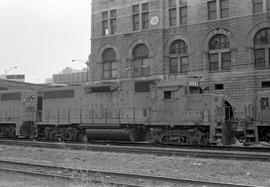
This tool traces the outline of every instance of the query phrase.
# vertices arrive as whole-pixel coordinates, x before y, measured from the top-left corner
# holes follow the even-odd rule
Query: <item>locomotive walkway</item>
[[[198,186],[205,185],[203,186],[238,187],[253,187],[253,185],[241,184],[226,183],[209,181],[203,180],[197,180],[181,178],[176,178],[159,176],[141,175],[129,173],[112,172],[92,170],[88,170],[77,168],[73,168],[61,167],[50,165],[39,164],[23,162],[11,161],[0,160],[0,165],[1,171],[9,172],[13,172],[35,176],[52,178],[57,178],[67,180],[81,181],[84,183],[98,183],[110,185],[121,186],[133,187],[148,186],[172,186],[187,185]]]
[[[88,144],[76,143],[67,143],[45,142],[22,141],[18,140],[0,140],[0,144],[5,145],[27,146],[30,147],[54,148],[61,149],[82,150],[93,151],[116,152],[129,153],[142,154],[146,154],[162,156],[185,156],[203,158],[228,159],[246,160],[255,161],[270,161],[270,148],[248,147],[227,147],[211,146],[207,147],[177,146],[160,146],[145,144],[118,143],[109,144],[107,143]]]

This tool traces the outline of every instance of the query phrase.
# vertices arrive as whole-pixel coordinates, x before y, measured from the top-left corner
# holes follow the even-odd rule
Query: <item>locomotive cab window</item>
[[[201,87],[193,86],[189,86],[189,93],[192,94],[202,94],[203,92]]]
[[[261,98],[260,102],[261,100],[261,110],[269,110],[269,98]]]
[[[164,91],[164,99],[166,100],[171,99],[171,91]]]
[[[176,99],[175,98],[175,91],[164,91],[164,100]]]
[[[153,82],[155,81],[138,81],[140,82],[135,82],[135,92],[150,92],[150,85],[155,83]]]
[[[185,91],[184,89],[185,93],[186,94],[203,94],[203,91],[201,87],[195,86],[185,86]]]

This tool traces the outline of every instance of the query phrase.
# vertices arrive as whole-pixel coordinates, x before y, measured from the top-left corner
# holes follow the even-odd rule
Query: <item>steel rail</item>
[[[87,180],[81,177],[72,176],[68,175],[53,173],[53,174],[35,171],[31,171],[16,169],[4,168],[0,168],[0,171],[14,173],[18,173],[26,175],[51,178],[57,179],[61,179],[69,181],[78,181],[94,183],[99,183],[116,186],[135,187],[142,187],[144,186],[130,184],[121,182],[113,182],[96,179],[90,178],[92,179]],[[20,165],[24,164],[30,166],[34,166],[34,164],[26,163],[17,163],[19,162],[15,163]],[[2,161],[4,160],[0,161],[0,166],[2,162],[9,163],[15,164],[14,163],[16,162],[6,161]],[[68,168],[64,168],[56,167],[54,168],[61,169],[66,169]],[[43,165],[38,165],[38,167],[43,167]],[[73,169],[72,168],[73,172],[77,170],[75,170]],[[36,163],[35,166],[37,166]],[[82,171],[80,170],[78,170],[78,171]],[[47,167],[49,166],[44,166]],[[52,165],[51,167],[53,167]]]
[[[225,150],[231,151],[252,152],[257,152],[255,153],[262,152],[269,152],[270,154],[270,144],[268,145],[264,145],[266,144],[259,143],[260,147],[256,146],[239,146],[229,145],[225,146],[209,145],[177,145],[161,144],[153,143],[153,144],[146,142],[138,142],[134,143],[125,141],[91,141],[87,143],[90,145],[104,145],[125,146],[132,146],[156,148],[173,148],[177,149],[181,148],[186,149],[210,150],[214,150],[227,151]],[[45,143],[43,144],[50,143],[59,143],[59,141],[52,141],[40,140],[38,141],[30,139],[21,139],[11,140],[13,139],[0,138],[0,144],[18,144],[21,142],[32,142]],[[65,143],[70,144],[85,145],[85,143],[73,141],[65,141]]]
[[[87,143],[90,145],[105,145],[126,146],[136,146],[141,147],[139,146],[154,148],[179,148],[188,149],[209,150],[214,150],[227,151],[225,150],[232,151],[253,152],[269,152],[270,154],[270,144],[268,145],[261,143],[257,144],[262,146],[242,146],[228,145],[224,146],[210,145],[178,145],[162,144],[143,142],[136,142],[136,143],[125,141],[91,141]],[[59,141],[51,141],[41,140],[37,141],[30,139],[21,139],[11,140],[13,139],[0,138],[0,144],[15,144],[13,143],[19,144],[19,142],[31,142],[50,143],[59,143]],[[73,141],[66,141],[65,143],[69,144],[73,144],[84,145],[85,143]]]
[[[142,175],[129,173],[113,172],[93,170],[74,168],[62,167],[50,165],[38,164],[24,162],[12,161],[0,160],[0,167],[2,171],[16,172],[24,174],[36,175],[41,176],[59,178],[70,180],[80,180],[87,179],[84,177],[90,177],[89,181],[91,182],[108,184],[132,187],[137,186],[145,186],[145,181],[149,182],[146,184],[160,184],[169,183],[175,185],[185,184],[194,185],[218,186],[223,187],[258,187],[258,185],[239,184],[210,181],[202,180],[168,177],[162,176]],[[119,183],[119,179],[123,180],[124,179],[128,181],[128,183]],[[74,176],[74,173],[82,175],[80,176]],[[9,167],[13,165],[16,169]],[[23,167],[23,169],[18,169],[18,167]],[[129,182],[132,181],[131,183],[135,181],[134,185]],[[110,178],[109,180],[101,178]],[[39,170],[35,169],[39,167]]]
[[[50,148],[67,149],[80,150],[95,151],[112,152],[116,152],[142,154],[146,154],[162,156],[188,156],[200,158],[204,158],[227,159],[241,160],[256,161],[270,161],[270,152],[239,151],[235,151],[214,149],[196,149],[198,148],[192,149],[191,148],[185,149],[186,148],[151,147],[148,146],[146,147],[142,145],[138,146],[134,146],[130,145],[127,146],[123,144],[122,146],[118,145],[108,145],[110,144],[104,145],[85,144],[63,143],[41,142],[19,141],[1,141],[0,139],[0,144],[22,146],[36,147],[43,148]]]

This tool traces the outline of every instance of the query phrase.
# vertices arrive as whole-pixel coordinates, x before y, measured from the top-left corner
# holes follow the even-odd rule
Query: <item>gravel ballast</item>
[[[112,171],[150,175],[185,178],[222,182],[249,184],[265,186],[270,186],[270,163],[268,162],[230,160],[206,159],[190,157],[158,156],[146,155],[140,154],[138,155],[134,154],[103,152],[82,151],[74,150],[55,149],[43,148],[36,148],[13,146],[8,146],[0,145],[0,159],[4,160],[29,162],[36,163],[48,164],[57,166],[78,168],[83,169],[89,169],[107,171]]]

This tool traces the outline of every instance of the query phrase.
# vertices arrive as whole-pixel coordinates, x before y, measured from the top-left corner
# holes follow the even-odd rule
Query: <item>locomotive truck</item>
[[[28,91],[31,93],[33,106],[31,114],[35,113],[31,119],[22,118],[23,114],[19,116],[21,122],[14,121],[12,127],[16,129],[16,136],[22,136],[29,137],[29,133],[32,129],[32,136],[40,139],[55,140],[60,138],[67,140],[82,140],[86,135],[89,140],[117,140],[144,141],[157,142],[169,144],[216,144],[221,142],[224,144],[230,144],[234,138],[234,131],[228,130],[235,125],[233,113],[233,109],[228,101],[226,101],[222,95],[210,94],[204,94],[199,85],[185,78],[170,78],[172,79],[134,80],[125,80],[102,83],[100,82],[89,85],[79,86],[51,87],[36,91]],[[268,133],[265,134],[265,129],[269,129],[270,124],[266,124],[262,127],[256,122],[249,122],[249,127],[254,131],[254,137],[258,137],[258,134],[265,137],[261,139],[267,139]],[[17,100],[22,109],[22,113],[26,112],[25,98],[29,97],[22,94],[21,101]],[[13,115],[8,115],[9,112],[3,104],[2,95],[0,107],[6,117],[12,119]],[[242,138],[255,142],[246,128]],[[15,102],[9,102],[8,107],[15,105]],[[1,123],[1,126],[6,127],[6,123]]]

